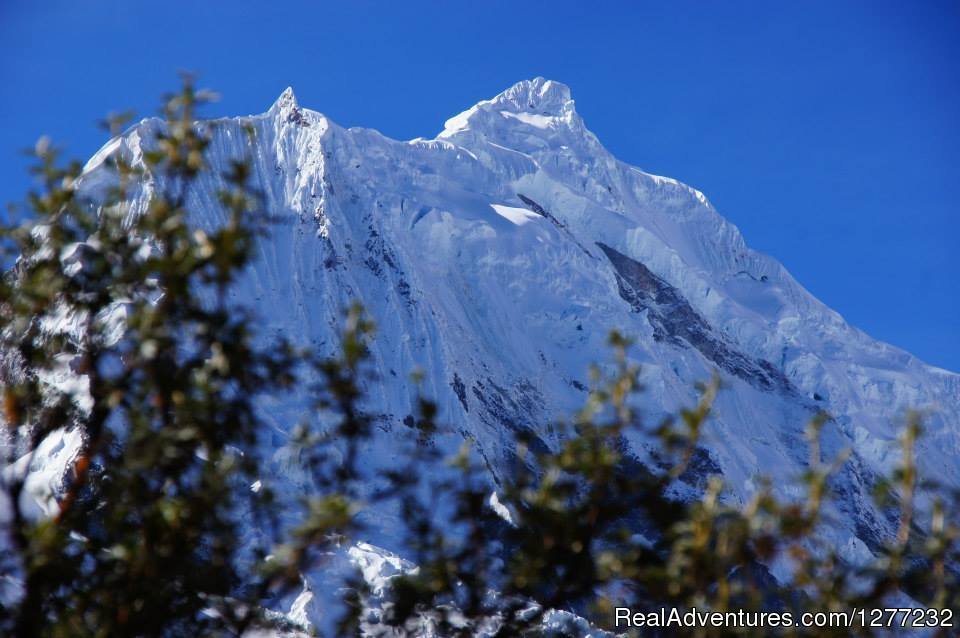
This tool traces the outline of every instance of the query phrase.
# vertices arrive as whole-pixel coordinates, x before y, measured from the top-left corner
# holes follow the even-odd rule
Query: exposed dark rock
[[[549,220],[559,228],[564,229],[567,227],[563,223],[533,200],[518,192],[517,196],[531,211]]]
[[[517,193],[518,198],[533,212],[547,219],[579,247],[586,254],[592,258],[595,258],[575,237],[569,230],[564,223],[557,218],[551,213],[545,209],[540,204],[520,193]]]
[[[635,312],[645,312],[657,341],[665,341],[680,347],[690,346],[698,350],[710,361],[722,369],[763,390],[776,391],[799,397],[798,391],[784,374],[768,361],[742,354],[727,337],[717,332],[703,319],[678,290],[652,272],[643,264],[598,241],[597,246],[603,251],[614,267],[620,296],[632,306]]]
[[[471,388],[473,394],[483,408],[479,417],[488,424],[503,426],[512,430],[535,452],[543,453],[549,451],[549,446],[536,434],[537,420],[544,401],[533,386],[524,381],[514,386],[514,392],[508,391],[488,377],[484,381],[477,380]]]
[[[700,447],[696,447],[693,451],[684,470],[679,476],[679,480],[702,491],[706,489],[709,477],[722,474],[722,469],[705,448]]]
[[[588,388],[584,384],[579,381],[574,379],[569,381],[569,384],[576,389],[582,392],[587,392]]]
[[[309,127],[310,123],[298,107],[292,107],[287,117],[287,121],[295,124],[302,127]]]
[[[367,256],[363,261],[364,265],[380,279],[386,280],[389,273],[383,268],[383,264],[395,274],[396,288],[397,292],[401,295],[409,307],[413,302],[411,287],[402,269],[398,266],[399,261],[389,246],[374,227],[372,223],[368,223],[368,235],[364,245]]]
[[[722,468],[714,459],[708,450],[699,446],[694,448],[683,471],[677,479],[701,492],[706,488],[708,480],[711,476],[723,474]],[[651,449],[650,454],[657,469],[662,472],[668,472],[674,464],[665,458],[655,449]]]
[[[465,385],[460,377],[458,373],[454,373],[453,381],[450,384],[466,412],[469,412],[469,407],[467,402],[467,398]]]

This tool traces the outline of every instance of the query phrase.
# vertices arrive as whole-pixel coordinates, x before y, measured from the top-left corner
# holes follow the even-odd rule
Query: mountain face
[[[474,438],[495,482],[513,456],[511,431],[527,430],[547,447],[556,443],[548,423],[579,408],[586,397],[588,365],[608,360],[607,335],[614,328],[637,339],[629,354],[642,365],[642,412],[650,423],[696,401],[694,384],[718,372],[725,385],[705,434],[701,474],[722,473],[734,499],[747,499],[761,475],[771,477],[786,496],[810,457],[802,431],[819,409],[834,415],[824,434],[824,457],[850,447],[854,452],[838,483],[842,494],[832,539],[851,561],[863,558],[895,525],[871,505],[869,493],[877,475],[889,473],[898,454],[897,434],[906,408],[930,409],[918,453],[922,472],[960,487],[960,375],[926,365],[902,350],[867,337],[813,297],[776,261],[747,247],[737,228],[720,216],[702,193],[674,180],[649,174],[615,159],[583,124],[566,85],[539,78],[522,82],[448,120],[436,138],[395,141],[369,129],[340,127],[318,112],[300,107],[289,88],[265,114],[211,121],[210,174],[191,196],[201,225],[218,225],[218,175],[235,159],[252,159],[255,185],[280,221],[259,245],[257,261],[234,294],[259,310],[265,335],[280,334],[333,353],[344,307],[359,300],[378,324],[371,351],[379,381],[371,385],[368,409],[377,416],[379,436],[368,452],[376,463],[389,463],[391,437],[404,437],[417,392],[408,373],[423,370],[422,391],[439,402],[441,419],[463,437]],[[310,482],[283,446],[304,405],[270,406],[275,461],[264,478],[306,490]],[[87,165],[85,181],[94,188],[105,175],[103,159],[116,151],[137,160],[159,122],[146,120],[106,145]],[[371,542],[390,548],[390,514],[372,515]],[[638,437],[629,443],[640,462],[648,460],[647,442]],[[145,206],[149,184],[133,207]],[[696,477],[684,489],[699,490]]]

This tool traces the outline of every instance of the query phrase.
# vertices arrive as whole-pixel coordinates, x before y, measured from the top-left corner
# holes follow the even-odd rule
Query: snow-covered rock
[[[630,356],[643,365],[643,412],[651,422],[695,401],[694,384],[717,370],[725,383],[704,440],[709,453],[703,472],[722,472],[734,499],[746,499],[764,474],[785,490],[809,460],[803,432],[807,420],[820,408],[836,417],[825,430],[824,456],[850,446],[854,454],[839,482],[843,499],[836,518],[836,544],[861,554],[890,532],[890,524],[868,501],[874,475],[888,472],[897,458],[897,434],[906,408],[927,409],[926,434],[919,447],[922,472],[960,487],[960,376],[925,364],[899,348],[873,340],[814,298],[775,260],[748,248],[736,227],[720,216],[701,192],[671,179],[653,175],[615,159],[585,126],[565,85],[540,78],[524,81],[448,120],[436,138],[394,141],[371,129],[340,127],[320,113],[301,107],[289,88],[265,114],[211,121],[210,173],[191,195],[198,223],[211,227],[222,221],[216,195],[231,159],[250,159],[256,186],[280,221],[258,246],[256,263],[233,294],[259,311],[264,335],[279,334],[333,353],[344,307],[360,300],[379,327],[370,351],[379,380],[370,386],[369,408],[384,439],[405,437],[417,390],[408,373],[423,370],[422,390],[439,402],[441,417],[461,437],[473,437],[494,478],[510,465],[514,430],[530,430],[545,446],[556,443],[550,421],[579,407],[586,396],[588,364],[607,360],[606,336],[614,328],[637,338]],[[296,402],[266,411],[277,450],[263,480],[309,491],[309,480],[282,449],[305,404]],[[136,163],[160,122],[146,119],[119,138],[112,140],[87,164],[86,184],[93,189],[107,179],[102,162],[109,153],[124,153]],[[387,511],[367,514],[372,542],[390,549],[396,521]],[[391,463],[393,446],[374,442],[367,451],[374,465]],[[305,619],[311,606],[305,592],[291,613]],[[644,459],[644,440],[632,440],[637,456]],[[142,208],[149,185],[131,209]],[[387,566],[363,560],[365,570]]]

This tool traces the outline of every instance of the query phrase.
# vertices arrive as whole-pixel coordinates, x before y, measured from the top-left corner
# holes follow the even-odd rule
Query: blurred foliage
[[[433,518],[423,504],[410,499],[408,519],[417,521],[413,559],[420,569],[396,580],[384,623],[403,628],[403,634],[420,635],[426,625],[451,636],[587,635],[577,617],[544,619],[550,610],[570,610],[599,628],[631,635],[708,636],[763,635],[802,636],[891,635],[886,626],[830,628],[676,627],[638,630],[615,626],[617,606],[648,613],[666,609],[730,612],[791,612],[797,621],[805,611],[828,612],[903,607],[903,594],[930,608],[957,610],[960,600],[957,495],[944,487],[926,486],[928,519],[917,523],[915,505],[920,495],[914,446],[920,433],[919,416],[913,413],[901,437],[902,457],[890,480],[878,485],[878,508],[894,506],[898,529],[866,564],[851,564],[826,540],[827,504],[838,497],[831,482],[847,461],[848,452],[824,461],[819,444],[821,430],[830,419],[825,413],[814,418],[806,430],[810,457],[805,474],[798,478],[803,498],[780,500],[765,481],[745,505],[729,499],[720,476],[709,476],[699,497],[685,502],[672,491],[692,467],[718,386],[718,379],[701,388],[701,402],[664,423],[646,428],[635,412],[638,368],[627,363],[628,341],[616,333],[610,336],[618,371],[605,380],[595,371],[596,382],[585,407],[570,427],[561,428],[559,449],[530,452],[519,438],[521,457],[508,482],[497,487],[498,507],[509,511],[509,524],[487,504],[491,489],[466,452],[452,462],[464,471],[459,478],[430,485],[456,506],[452,520]],[[634,459],[624,438],[630,431],[653,438],[661,455],[653,470]],[[930,631],[928,635],[954,636],[956,624]],[[779,565],[779,580],[769,571]],[[895,635],[902,615],[895,619]]]
[[[920,419],[913,416],[904,434],[902,461],[889,482],[878,486],[880,506],[895,513],[898,528],[868,566],[849,564],[821,538],[834,477],[846,458],[823,459],[817,442],[828,416],[817,417],[809,427],[810,462],[801,481],[806,498],[784,502],[764,482],[747,504],[728,499],[720,477],[706,477],[696,498],[679,498],[677,490],[692,474],[719,382],[702,386],[700,403],[664,423],[648,426],[637,416],[638,370],[628,359],[629,340],[611,334],[615,371],[608,376],[595,369],[590,399],[570,423],[553,425],[559,445],[552,449],[521,429],[516,432],[516,459],[496,487],[496,509],[491,503],[491,481],[468,440],[456,457],[447,460],[432,441],[444,432],[435,404],[423,397],[408,440],[397,449],[398,465],[379,476],[387,487],[365,502],[362,445],[373,436],[372,418],[363,411],[372,325],[358,306],[347,311],[339,355],[332,359],[258,334],[255,314],[227,294],[252,260],[256,239],[268,232],[271,217],[251,183],[247,161],[237,160],[223,177],[223,224],[214,229],[196,226],[189,211],[191,190],[203,172],[213,122],[198,122],[197,108],[214,97],[186,79],[182,91],[165,99],[157,137],[136,166],[120,151],[107,158],[115,181],[95,198],[80,187],[81,165],[60,163],[58,150],[44,139],[36,147],[38,190],[29,195],[26,219],[0,228],[4,262],[16,263],[0,282],[0,384],[3,394],[3,487],[10,512],[2,522],[0,569],[8,576],[0,612],[0,634],[20,636],[173,636],[240,635],[256,627],[294,631],[268,609],[300,588],[302,573],[325,569],[324,557],[341,550],[361,529],[357,514],[386,500],[400,508],[406,555],[419,568],[394,578],[376,619],[361,611],[372,594],[359,577],[345,590],[339,634],[544,636],[544,616],[551,610],[569,610],[599,627],[612,628],[615,606],[650,612],[666,607],[707,610],[843,610],[886,606],[899,591],[932,608],[958,607],[956,504],[946,491],[919,484],[914,450]],[[295,504],[262,482],[266,426],[257,406],[261,397],[296,397],[307,393],[322,416],[294,427],[290,443],[315,488]],[[49,516],[32,516],[24,505],[29,463],[48,436],[77,427],[83,440]],[[653,441],[655,463],[641,463],[628,452],[633,436]],[[756,635],[755,629],[672,629],[669,635]],[[67,371],[86,379],[83,392],[49,382]],[[779,635],[830,636],[830,630],[785,629]],[[149,192],[148,206],[135,210],[133,193]],[[242,538],[236,530],[255,527],[270,533]],[[785,566],[790,578],[773,579],[771,565]],[[556,636],[576,633],[573,616],[567,628],[550,629]],[[843,629],[834,635],[871,634],[872,629]],[[124,116],[107,123],[116,135]],[[429,472],[443,462],[452,471]]]

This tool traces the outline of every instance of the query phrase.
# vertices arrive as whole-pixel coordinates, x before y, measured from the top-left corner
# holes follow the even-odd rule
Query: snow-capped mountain
[[[825,457],[849,446],[854,453],[840,480],[843,498],[834,541],[855,561],[894,527],[869,503],[870,485],[895,464],[904,409],[926,408],[926,435],[918,448],[923,472],[960,487],[960,375],[926,365],[901,349],[870,339],[812,296],[776,260],[748,249],[737,228],[720,216],[702,193],[674,180],[647,173],[614,158],[584,124],[565,85],[540,78],[522,82],[448,120],[436,138],[396,141],[367,128],[342,128],[320,113],[300,107],[289,88],[266,113],[211,122],[210,175],[192,195],[202,224],[218,224],[217,175],[234,159],[252,159],[255,183],[280,221],[260,243],[256,264],[235,294],[259,310],[265,334],[279,334],[333,352],[344,306],[358,299],[378,324],[371,350],[379,381],[371,386],[370,405],[385,439],[404,436],[418,391],[408,375],[414,368],[424,371],[423,392],[439,401],[442,419],[463,436],[473,437],[494,479],[513,455],[511,430],[528,429],[546,446],[555,443],[549,422],[583,405],[589,364],[608,360],[607,335],[614,328],[637,339],[630,355],[643,366],[643,412],[651,422],[695,401],[694,384],[717,370],[725,383],[706,433],[702,472],[722,472],[734,498],[747,498],[760,475],[770,476],[787,493],[809,458],[803,427],[819,409],[835,416],[825,431]],[[270,479],[309,489],[308,482],[283,447],[303,405],[270,409],[276,447]],[[160,122],[145,120],[96,154],[86,166],[86,183],[96,185],[104,158],[118,151],[136,159]],[[390,547],[389,519],[375,519],[374,542]],[[389,462],[389,445],[373,445],[377,462]],[[645,459],[645,441],[632,441],[637,458]]]

